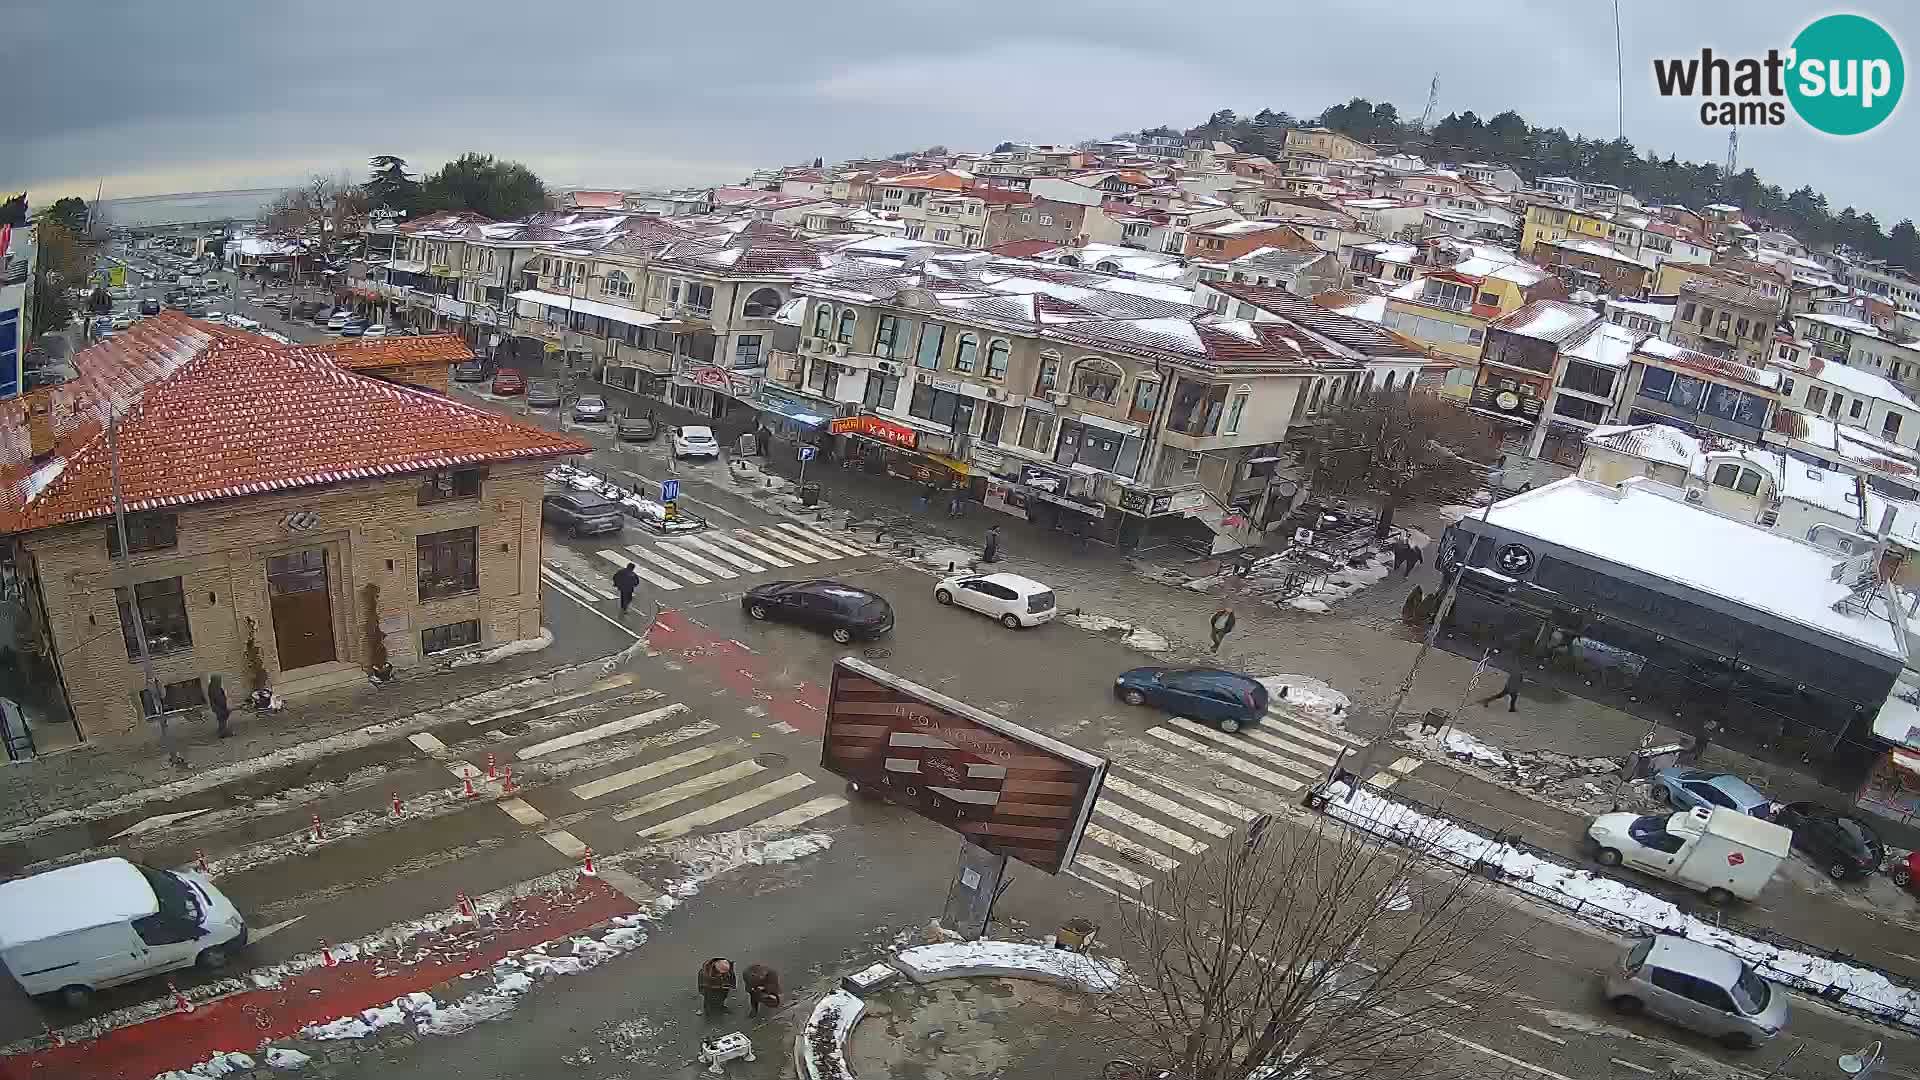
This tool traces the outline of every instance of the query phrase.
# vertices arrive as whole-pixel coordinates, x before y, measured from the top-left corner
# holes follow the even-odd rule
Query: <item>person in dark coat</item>
[[[1509,712],[1517,712],[1517,702],[1519,693],[1524,683],[1524,679],[1520,671],[1516,670],[1507,675],[1505,683],[1500,691],[1480,701],[1479,704],[1484,707],[1504,697],[1509,700]]]
[[[769,1011],[780,1007],[782,990],[778,972],[766,965],[757,963],[749,966],[745,973],[745,987],[750,1003],[750,1016],[757,1016],[764,1005]]]
[[[209,677],[207,689],[207,702],[216,722],[217,737],[223,739],[229,737],[233,734],[229,726],[230,706],[222,684],[222,677],[216,674]]]
[[[613,575],[612,581],[618,591],[620,611],[623,616],[628,610],[640,580],[633,563],[629,562],[626,566]]]
[[[726,1001],[737,982],[731,961],[724,958],[712,958],[702,965],[697,978],[697,985],[702,998],[704,1016],[726,1009]]]
[[[988,563],[998,562],[999,538],[999,529],[997,525],[989,527],[985,536],[982,561]]]

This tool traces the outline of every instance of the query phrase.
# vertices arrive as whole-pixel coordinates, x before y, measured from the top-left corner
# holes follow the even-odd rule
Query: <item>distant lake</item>
[[[102,200],[109,221],[113,226],[136,227],[215,221],[252,221],[260,209],[286,189],[279,188],[250,189],[173,194]]]

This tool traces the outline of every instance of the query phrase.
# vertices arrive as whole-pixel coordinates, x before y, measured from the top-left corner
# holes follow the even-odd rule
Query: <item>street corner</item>
[[[645,943],[649,917],[610,883],[569,870],[488,896],[466,898],[455,908],[394,926],[356,941],[327,945],[292,960],[185,992],[175,991],[91,1022],[55,1030],[0,1060],[0,1080],[37,1080],[53,1076],[111,1080],[137,1080],[197,1068],[213,1076],[244,1067],[234,1057],[259,1057],[262,1062],[341,1058],[336,1044],[380,1035],[451,1035],[511,1012],[519,999],[544,978],[577,974]]]
[[[656,617],[647,639],[653,653],[666,660],[668,666],[694,670],[743,701],[752,702],[781,731],[818,734],[824,730],[828,688],[809,679],[794,677],[793,665],[786,659],[760,652],[683,611],[665,609]]]

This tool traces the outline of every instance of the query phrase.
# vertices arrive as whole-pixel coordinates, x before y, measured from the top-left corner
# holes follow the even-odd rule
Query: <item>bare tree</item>
[[[1316,490],[1375,498],[1381,503],[1377,538],[1385,539],[1397,509],[1412,498],[1453,499],[1477,490],[1501,447],[1489,420],[1442,396],[1423,390],[1410,393],[1365,393],[1345,400],[1331,409],[1320,436],[1312,482]]]
[[[1244,840],[1229,840],[1171,871],[1136,900],[1117,901],[1115,948],[1129,968],[1120,989],[1092,996],[1092,1007],[1109,1021],[1124,1055],[1148,1078],[1164,1070],[1177,1080],[1382,1080],[1448,1076],[1452,1049],[1435,1037],[1480,1003],[1511,989],[1515,913],[1485,894],[1497,885],[1423,856],[1417,850],[1387,843],[1323,820],[1316,825],[1273,825]]]

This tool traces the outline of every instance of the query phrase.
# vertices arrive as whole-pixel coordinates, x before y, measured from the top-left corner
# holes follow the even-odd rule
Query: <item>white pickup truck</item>
[[[1730,809],[1698,807],[1669,815],[1601,814],[1589,825],[1588,836],[1602,865],[1623,865],[1676,882],[1700,892],[1716,906],[1735,898],[1753,901],[1790,853],[1792,833],[1780,825]]]

